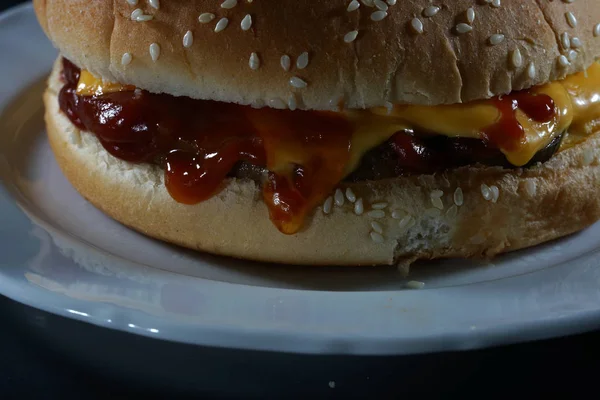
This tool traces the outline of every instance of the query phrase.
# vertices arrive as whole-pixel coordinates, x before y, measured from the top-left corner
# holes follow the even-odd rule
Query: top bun
[[[35,8],[44,30],[66,58],[105,80],[130,84],[154,92],[259,106],[265,105],[279,108],[330,109],[341,104],[348,108],[365,108],[383,105],[387,102],[430,105],[458,103],[487,98],[554,80],[585,69],[600,55],[600,8],[597,0],[559,1],[475,0],[360,0],[290,0],[129,0],[102,1],[82,0],[34,0]],[[291,61],[289,72],[282,67],[282,58],[286,54]]]

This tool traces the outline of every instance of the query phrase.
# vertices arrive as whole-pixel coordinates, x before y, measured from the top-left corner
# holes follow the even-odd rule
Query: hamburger
[[[71,0],[35,0],[35,9],[44,31],[60,51],[44,96],[48,137],[57,160],[66,177],[85,198],[114,219],[149,236],[197,250],[254,260],[310,265],[346,265],[407,264],[418,259],[489,256],[532,246],[579,231],[600,219],[600,8],[594,0],[563,1],[371,0],[290,1],[260,0],[127,0],[109,1]]]

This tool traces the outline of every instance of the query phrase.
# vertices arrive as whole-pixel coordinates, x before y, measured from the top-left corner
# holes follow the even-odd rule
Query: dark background
[[[168,394],[180,396],[205,395],[212,397],[345,397],[372,397],[399,398],[411,393],[426,397],[505,396],[515,397],[566,394],[570,398],[580,395],[597,396],[597,373],[600,369],[600,332],[565,338],[477,351],[404,357],[342,357],[308,356],[192,347],[145,338],[100,328],[55,316],[19,304],[0,296],[0,398],[109,398],[128,398],[139,395],[149,398],[164,397]],[[0,0],[0,10],[21,2],[16,0]],[[335,388],[329,388],[329,381],[335,381]]]

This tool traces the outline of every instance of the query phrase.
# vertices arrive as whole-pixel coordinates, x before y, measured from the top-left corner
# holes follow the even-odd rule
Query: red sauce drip
[[[267,183],[264,188],[264,198],[266,203],[276,206],[270,208],[271,219],[283,233],[293,233],[294,227],[301,223],[309,212],[321,202],[344,177],[350,150],[350,141],[353,130],[351,125],[341,114],[330,112],[304,112],[267,109],[251,109],[248,115],[262,138],[267,156],[267,167],[271,172]],[[295,164],[288,166],[289,170],[285,171],[276,170],[281,165],[275,159],[282,154],[290,153],[302,156]]]
[[[79,96],[76,92],[80,71],[73,63],[63,60],[63,77],[65,84],[59,96],[60,108],[78,128],[94,133],[107,151],[116,157],[131,162],[152,162],[165,166],[165,180],[168,191],[176,201],[187,204],[194,204],[205,200],[219,192],[225,179],[238,162],[245,161],[271,170],[263,186],[264,198],[269,208],[271,220],[283,233],[292,234],[299,231],[308,213],[327,196],[344,177],[344,168],[348,160],[352,130],[350,124],[336,113],[260,109],[219,102],[195,100],[189,98],[149,93],[141,90],[110,93],[97,96]],[[284,168],[275,158],[287,150],[300,159]]]
[[[483,139],[490,142],[494,147],[512,151],[516,149],[525,139],[525,134],[524,129],[517,119],[516,112],[519,109],[524,112],[527,116],[535,121],[542,123],[551,121],[557,113],[554,101],[550,96],[543,94],[534,94],[528,91],[520,91],[506,96],[500,97],[494,99],[494,105],[500,110],[501,116],[499,121],[495,124],[487,128],[483,133]]]
[[[186,204],[194,204],[208,199],[220,191],[226,178],[238,162],[242,161],[267,168],[269,172],[263,185],[263,197],[269,209],[271,219],[280,231],[289,234],[298,232],[309,212],[324,199],[343,178],[349,155],[352,125],[339,113],[257,109],[225,103],[154,94],[139,90],[110,93],[98,96],[80,96],[75,92],[81,71],[67,60],[63,60],[63,79],[66,83],[59,96],[60,108],[78,128],[94,133],[107,151],[116,157],[127,161],[156,163],[164,167],[166,187],[176,201]],[[524,139],[524,131],[516,117],[517,108],[537,122],[548,122],[555,116],[556,108],[550,96],[523,91],[492,100],[501,112],[499,121],[482,132],[482,140],[463,138],[450,138],[438,135],[416,135],[411,131],[398,132],[389,140],[395,156],[397,173],[429,173],[441,169],[476,163],[510,166],[499,149],[514,150]],[[282,154],[288,155],[285,164],[277,160]]]

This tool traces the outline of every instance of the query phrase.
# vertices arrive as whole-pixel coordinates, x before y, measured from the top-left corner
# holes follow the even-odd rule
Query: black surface
[[[0,296],[0,398],[130,398],[138,394],[147,398],[204,394],[213,397],[348,397],[371,397],[400,398],[414,391],[424,397],[507,396],[518,398],[526,394],[537,396],[565,392],[570,398],[579,395],[596,396],[596,372],[600,370],[600,332],[559,339],[471,352],[451,353],[404,357],[330,357],[251,352],[185,346],[103,329],[48,314],[14,302]],[[0,10],[19,1],[0,1]],[[335,389],[328,386],[331,381],[335,382]]]
[[[152,398],[170,395],[187,396],[202,394],[217,397],[265,396],[281,398],[288,394],[305,397],[398,397],[413,393],[428,397],[463,397],[468,394],[504,395],[508,396],[568,393],[570,397],[576,394],[595,393],[597,374],[600,369],[600,336],[594,333],[568,338],[469,352],[400,357],[309,356],[191,347],[99,328],[80,322],[58,317],[0,298],[0,314],[3,328],[0,332],[0,396],[27,398],[42,394],[44,398],[62,398],[74,396],[127,397],[137,394]],[[328,387],[331,381],[335,382],[335,388]]]

